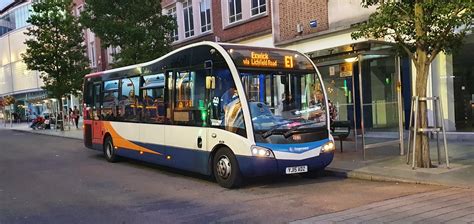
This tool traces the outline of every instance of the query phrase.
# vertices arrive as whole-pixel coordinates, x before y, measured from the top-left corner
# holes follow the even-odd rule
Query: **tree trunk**
[[[421,51],[417,52],[418,57],[416,62],[418,66],[417,65],[416,84],[416,95],[419,97],[426,97],[427,83],[428,78],[429,64],[426,53]],[[416,157],[416,166],[424,168],[430,168],[431,164],[429,144],[428,137],[427,133],[417,133],[416,138],[417,136],[415,149]],[[427,101],[420,101],[418,109],[418,117],[417,128],[428,128],[427,105]]]

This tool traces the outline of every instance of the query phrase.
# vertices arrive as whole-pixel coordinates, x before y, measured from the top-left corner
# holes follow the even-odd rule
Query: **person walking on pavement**
[[[78,108],[76,107],[78,106],[74,106],[73,114],[74,122],[76,126],[77,129],[79,129],[78,124],[80,116],[80,112]]]

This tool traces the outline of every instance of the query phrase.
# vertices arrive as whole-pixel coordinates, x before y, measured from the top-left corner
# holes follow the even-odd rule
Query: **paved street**
[[[387,182],[375,182],[329,177],[314,179],[307,179],[294,176],[253,180],[242,189],[228,190],[220,187],[209,178],[191,173],[177,171],[135,161],[127,160],[114,164],[106,162],[101,153],[84,148],[81,141],[70,139],[17,132],[6,130],[0,130],[0,223],[206,223],[210,222],[283,223],[298,220],[305,222],[321,221],[326,222],[337,221],[350,222],[363,221],[365,217],[373,217],[375,222],[383,222],[408,209],[411,214],[399,222],[419,221],[436,222],[442,220],[434,218],[441,213],[428,211],[442,209],[450,216],[443,216],[445,221],[451,220],[463,222],[472,221],[473,195],[469,190]]]
[[[417,194],[379,202],[343,211],[314,217],[293,222],[295,223],[397,223],[401,224],[408,223],[474,223],[474,191],[470,190],[452,189],[444,189],[442,190]]]

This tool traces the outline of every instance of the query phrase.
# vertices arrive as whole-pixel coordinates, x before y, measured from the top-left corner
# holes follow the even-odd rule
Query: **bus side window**
[[[167,122],[166,113],[168,105],[165,101],[165,77],[163,73],[152,75],[144,76],[144,83],[142,87],[142,97],[140,101],[140,107],[142,107],[142,121],[149,123],[157,123],[162,124]]]
[[[193,70],[189,71],[184,71],[178,72],[175,82],[175,110],[173,111],[174,123],[179,124],[194,126],[206,126],[207,114],[207,109],[205,103],[205,70]]]
[[[84,101],[85,109],[84,107],[85,114],[83,115],[85,120],[90,120],[94,117],[92,115],[94,91],[93,90],[94,87],[92,82],[87,82],[86,80],[86,84],[84,88]]]
[[[220,128],[240,135],[245,137],[246,135],[242,106],[240,101],[240,97],[237,92],[237,90],[229,69],[214,69],[214,74],[216,82],[215,86],[216,88],[212,91],[210,96],[211,100],[210,116],[211,124],[214,127]]]
[[[117,117],[120,117],[118,109],[118,98],[119,84],[119,80],[113,80],[111,81],[105,81],[104,83],[102,103],[101,113],[101,118],[104,120],[113,121],[117,120]]]
[[[101,84],[94,84],[93,93],[93,102],[92,115],[91,115],[94,120],[102,120],[100,119],[101,109]]]
[[[138,107],[139,88],[139,83],[140,77],[134,77],[132,78],[125,78],[121,80],[121,93],[119,101],[119,110],[120,120],[129,121],[140,121],[140,111]]]

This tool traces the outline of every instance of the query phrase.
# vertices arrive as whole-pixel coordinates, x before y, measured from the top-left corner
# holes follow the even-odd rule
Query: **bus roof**
[[[157,59],[151,61],[138,64],[131,65],[123,67],[97,72],[85,75],[85,78],[92,78],[111,73],[123,71],[136,68],[141,67],[147,66],[157,62],[176,53],[189,48],[206,45],[211,46],[216,48],[220,47],[227,51],[227,50],[232,48],[241,49],[245,49],[249,51],[269,51],[267,52],[274,51],[285,52],[289,54],[295,54],[302,55],[302,54],[294,50],[279,48],[258,47],[239,44],[227,43],[219,43],[207,41],[201,41],[203,42],[194,43],[174,50],[164,55]]]

